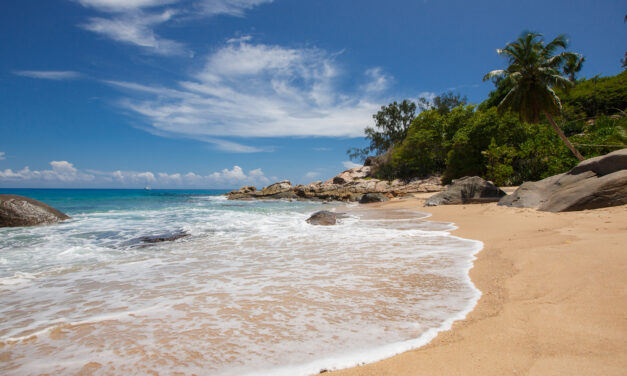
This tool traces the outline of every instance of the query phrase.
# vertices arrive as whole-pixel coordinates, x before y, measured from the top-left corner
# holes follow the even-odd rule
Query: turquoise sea
[[[222,190],[188,190],[0,189],[0,193],[23,195],[38,199],[72,216],[70,220],[42,227],[0,228],[0,375],[74,374],[115,374],[282,375],[307,375],[377,360],[420,346],[469,312],[480,295],[467,276],[481,243],[449,235],[453,224],[425,221],[425,214],[399,210],[375,211],[353,204],[276,201],[227,201]],[[347,212],[349,216],[336,226],[313,226],[305,222],[309,214],[321,209]],[[186,235],[174,241],[151,243],[145,237],[166,237],[173,234]]]

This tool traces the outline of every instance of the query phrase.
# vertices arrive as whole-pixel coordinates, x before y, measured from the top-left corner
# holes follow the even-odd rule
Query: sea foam
[[[453,224],[424,221],[425,214],[392,210],[383,216],[355,208],[335,207],[331,210],[349,210],[350,216],[335,226],[311,226],[304,220],[312,212],[328,205],[281,202],[234,202],[214,198],[196,197],[161,208],[92,211],[73,215],[74,220],[50,226],[0,230],[0,251],[5,262],[0,264],[0,353],[2,374],[74,373],[97,362],[95,374],[196,373],[206,375],[305,375],[375,361],[423,345],[469,312],[481,295],[467,276],[475,254],[483,244],[450,235]],[[142,247],[131,241],[142,236],[183,230],[191,236],[171,242]]]

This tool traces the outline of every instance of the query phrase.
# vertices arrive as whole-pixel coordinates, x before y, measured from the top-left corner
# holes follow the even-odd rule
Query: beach
[[[627,369],[627,237],[627,206],[622,206],[576,212],[554,213],[498,206],[494,203],[484,204],[422,207],[427,194],[412,198],[371,205],[382,210],[402,208],[430,213],[429,221],[454,222],[458,228],[452,235],[483,241],[484,245],[469,273],[472,281],[482,294],[477,306],[463,320],[455,322],[451,330],[442,332],[426,346],[374,363],[331,373],[337,376],[364,375],[624,375]]]

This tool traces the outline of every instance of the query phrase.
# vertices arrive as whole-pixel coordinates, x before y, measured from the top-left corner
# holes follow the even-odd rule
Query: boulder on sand
[[[535,208],[541,211],[560,212],[590,209],[627,204],[627,148],[601,156],[585,160],[566,173],[553,176],[537,182],[527,182],[521,185],[515,192],[499,201],[499,205],[516,207]]]
[[[388,197],[380,193],[365,193],[359,201],[361,204],[378,202],[389,201]]]
[[[319,211],[311,215],[306,221],[313,225],[323,225],[327,226],[336,224],[338,219],[344,218],[347,216],[343,213],[338,213],[322,210],[324,211]]]
[[[0,227],[8,227],[29,226],[55,223],[64,220],[71,218],[63,213],[39,201],[26,197],[14,195],[0,195]]]
[[[476,203],[495,202],[501,198],[507,194],[491,182],[483,179],[477,176],[473,177],[465,177],[453,180],[451,185],[448,186],[446,190],[430,197],[423,205],[427,206]]]

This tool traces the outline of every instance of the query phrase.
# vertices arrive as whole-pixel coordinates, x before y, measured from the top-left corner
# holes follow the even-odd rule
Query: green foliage
[[[405,140],[391,151],[389,161],[379,168],[378,177],[388,179],[400,178],[407,180],[432,174],[442,174],[444,183],[463,176],[482,176],[500,185],[516,185],[525,181],[538,180],[564,171],[576,165],[577,161],[559,139],[547,123],[533,124],[520,122],[516,114],[509,112],[499,114],[495,107],[482,111],[476,110],[474,106],[460,106],[443,115],[434,110],[425,111],[418,115],[409,128]],[[593,129],[592,134],[597,135],[597,131]]]
[[[452,109],[467,104],[467,97],[460,94],[453,93],[452,91],[449,91],[437,96],[436,95],[430,103],[426,98],[422,97],[418,98],[418,105],[421,112],[432,110],[436,110],[439,114],[443,115],[449,113]]]
[[[365,148],[351,148],[347,152],[350,158],[363,161],[369,154],[373,153],[377,155],[383,154],[393,146],[400,143],[405,138],[408,128],[415,116],[416,104],[407,100],[403,100],[400,104],[395,101],[387,106],[382,106],[380,111],[373,115],[375,122],[375,128],[369,126],[365,130],[365,137],[370,140],[370,144]]]
[[[603,155],[616,150],[627,147],[627,116],[617,115],[607,116],[603,115],[590,122],[579,122],[582,126],[582,132],[571,137],[571,141],[577,145],[580,150],[589,157]]]
[[[563,90],[558,92],[564,106],[565,117],[570,120],[574,119],[595,117],[602,114],[613,114],[627,110],[627,69],[616,76],[604,77],[594,77],[590,79],[578,80],[575,87],[565,91]]]

